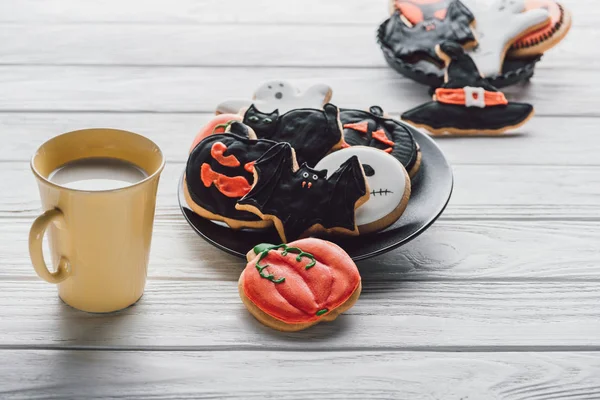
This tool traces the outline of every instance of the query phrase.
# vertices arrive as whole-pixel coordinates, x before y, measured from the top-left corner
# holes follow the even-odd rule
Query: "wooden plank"
[[[563,282],[600,279],[600,256],[598,249],[600,234],[596,228],[598,222],[514,221],[452,221],[442,220],[435,223],[426,233],[400,249],[358,264],[364,281],[369,282],[417,280],[421,281],[470,280],[537,280]],[[180,216],[170,218],[158,218],[154,228],[148,278],[155,280],[182,279],[236,281],[245,264],[242,260],[226,254],[201,239]],[[37,279],[28,257],[28,231],[31,223],[29,219],[4,219],[0,227],[0,266],[0,279]]]
[[[136,65],[263,67],[319,67],[388,68],[375,39],[375,26],[310,26],[250,25],[202,25],[198,26],[166,25],[126,25],[113,28],[102,25],[0,25],[0,41],[4,43],[0,50],[0,64],[39,65]],[[580,44],[587,42],[597,42],[600,38],[600,32],[594,28],[574,29],[558,48],[548,52],[537,69],[554,68],[569,68],[595,70],[600,64],[600,56]],[[265,53],[262,49],[277,49]]]
[[[320,350],[367,349],[460,349],[476,346],[481,349],[504,348],[552,349],[555,345],[566,350],[572,346],[600,348],[598,305],[600,301],[600,282],[485,282],[424,282],[404,281],[364,282],[362,295],[354,307],[331,323],[323,323],[303,332],[283,334],[264,327],[251,316],[240,301],[236,282],[220,282],[189,279],[178,281],[153,280],[148,282],[146,293],[137,305],[112,315],[82,313],[67,306],[60,301],[53,285],[40,281],[6,280],[0,281],[1,318],[0,347],[18,346],[67,348],[71,346],[90,346],[103,348],[146,349],[153,347],[200,349]]]
[[[504,218],[534,220],[540,219],[562,220],[600,218],[600,205],[597,200],[600,195],[600,176],[598,168],[593,166],[573,166],[566,168],[559,166],[549,166],[459,165],[454,167],[455,189],[444,217],[450,219],[491,219]],[[16,217],[31,218],[39,214],[39,202],[36,184],[27,163],[4,162],[0,171],[0,180],[9,188],[0,199],[0,217]],[[161,177],[157,206],[158,218],[167,218],[180,217],[177,195],[178,182],[184,168],[183,163],[168,163]]]
[[[13,111],[25,112],[34,111],[97,111],[136,112],[176,112],[185,113],[214,112],[217,103],[226,99],[249,96],[260,82],[276,77],[296,80],[300,86],[307,87],[311,82],[328,82],[334,89],[333,102],[341,107],[354,108],[366,108],[377,103],[394,116],[430,99],[424,87],[401,77],[391,69],[336,69],[261,68],[257,69],[211,68],[92,67],[38,66],[19,67],[1,66],[0,71],[0,92],[4,93],[0,100],[0,112]],[[565,116],[595,116],[599,113],[594,102],[588,100],[600,96],[600,87],[588,83],[594,80],[596,71],[582,70],[574,74],[566,70],[556,69],[538,70],[533,81],[525,87],[514,86],[505,90],[510,100],[531,102],[535,105],[538,115]],[[520,132],[530,132],[527,124]]]
[[[452,165],[471,164],[546,165],[599,165],[600,143],[597,132],[600,131],[600,119],[588,118],[535,117],[527,125],[528,134],[499,137],[465,138],[440,138],[436,140]],[[86,127],[116,127],[140,133],[155,141],[162,149],[169,162],[186,162],[188,149],[197,131],[212,118],[212,114],[171,114],[167,113],[151,114],[100,113],[0,113],[0,131],[11,137],[0,148],[0,161],[28,161],[38,146],[46,140],[61,133]]]
[[[535,353],[365,352],[205,352],[114,352],[33,350],[29,351],[3,351],[0,375],[3,379],[0,395],[5,398],[34,398],[52,396],[58,398],[143,398],[180,399],[184,398],[255,399],[273,398],[284,399],[445,399],[449,400],[502,398],[507,399],[595,399],[600,389],[600,364],[597,352]]]

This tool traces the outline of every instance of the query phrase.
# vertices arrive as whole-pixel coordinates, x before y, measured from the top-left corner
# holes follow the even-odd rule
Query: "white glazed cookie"
[[[328,103],[332,95],[332,89],[328,86],[324,84],[315,84],[303,92],[288,81],[280,80],[273,80],[262,84],[254,93],[252,99],[242,100],[239,99],[227,100],[218,105],[216,112],[217,114],[228,113],[237,113],[253,104],[259,111],[268,113],[277,110],[282,114],[294,109],[303,108],[315,108],[320,109],[323,105]]]
[[[542,8],[526,10],[525,0],[497,0],[488,5],[476,0],[464,1],[475,16],[475,35],[479,44],[469,53],[483,77],[493,77],[500,74],[506,53],[512,44],[524,35],[542,27],[549,22],[550,16],[547,10]]]
[[[364,170],[370,190],[370,196],[366,203],[359,207],[356,211],[356,221],[360,234],[368,233],[383,230],[398,220],[406,208],[411,191],[411,182],[403,165],[396,158],[381,150],[364,146],[353,146],[329,154],[316,165],[315,169],[320,170],[326,169],[329,176],[334,172],[347,160],[353,156],[357,156]]]

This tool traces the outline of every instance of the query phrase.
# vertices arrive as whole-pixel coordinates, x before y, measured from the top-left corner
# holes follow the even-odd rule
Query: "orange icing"
[[[360,279],[357,267],[349,256],[338,246],[323,240],[312,238],[307,238],[290,243],[286,246],[299,248],[303,251],[312,255],[316,261],[315,265],[308,269],[304,268],[310,263],[310,259],[304,257],[297,261],[297,254],[290,253],[283,255],[283,249],[271,250],[260,263],[268,266],[264,272],[285,279],[282,283],[275,283],[261,276],[256,267],[259,256],[250,261],[242,273],[242,285],[245,295],[260,309],[269,315],[286,323],[304,323],[318,320],[323,314],[316,315],[321,310],[326,309],[330,312],[346,302],[358,287]]]
[[[372,132],[372,137],[380,142],[392,147],[394,146],[394,142],[389,139],[385,134],[385,132],[383,129],[379,129],[379,130]]]
[[[544,26],[523,36],[513,44],[512,48],[519,48],[528,46],[536,43],[541,40],[545,40],[553,34],[558,24],[562,23],[563,16],[563,12],[558,4],[552,0],[525,0],[525,9],[530,10],[543,8],[547,10],[550,16],[550,21]]]
[[[351,123],[345,124],[344,123],[343,128],[348,129],[352,129],[363,133],[367,133],[368,131],[368,123],[369,122],[365,121],[364,122],[356,123]]]
[[[200,131],[196,136],[194,140],[190,149],[190,152],[205,138],[213,134],[220,133],[224,133],[225,129],[224,127],[218,125],[224,125],[231,121],[242,121],[242,116],[235,114],[220,114],[207,123]]]
[[[215,142],[211,148],[211,156],[220,164],[224,166],[231,167],[236,167],[240,166],[239,160],[233,155],[224,156],[224,152],[227,151],[227,146],[221,142]]]
[[[445,104],[462,105],[466,105],[466,98],[464,89],[454,89],[438,88],[435,92],[435,97],[437,101]],[[509,103],[502,92],[494,92],[484,91],[484,101],[486,106],[505,105]]]
[[[218,191],[227,197],[234,198],[240,198],[247,194],[250,190],[251,186],[245,177],[239,176],[230,177],[213,171],[209,164],[205,163],[201,167],[201,180],[206,187],[210,187],[213,183]]]
[[[420,6],[438,3],[446,3],[442,0],[395,0],[395,7],[410,23],[414,25],[424,20],[424,16],[422,10]],[[446,8],[445,8],[438,10],[434,12],[434,15],[437,19],[442,20],[446,17]]]
[[[247,172],[252,173],[254,172],[254,165],[256,161],[252,161],[247,163],[244,165],[244,168]]]

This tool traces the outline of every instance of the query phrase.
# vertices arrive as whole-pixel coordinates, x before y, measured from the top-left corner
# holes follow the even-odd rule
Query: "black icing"
[[[525,103],[510,102],[506,105],[487,106],[483,108],[469,107],[432,101],[412,109],[402,114],[401,119],[417,124],[425,125],[434,129],[451,128],[462,130],[498,130],[519,124],[528,118],[533,110],[533,106]],[[440,45],[440,51],[450,57],[450,62],[447,68],[448,74],[448,79],[442,86],[449,89],[463,88],[467,86],[474,87],[480,87],[487,91],[494,92],[498,90],[482,78],[470,56],[464,52],[463,48],[456,43],[448,42]]]
[[[328,179],[326,170],[315,170],[303,164],[297,171],[293,171],[293,155],[291,146],[286,143],[279,143],[266,152],[255,164],[258,179],[251,191],[238,202],[242,205],[250,205],[256,207],[261,213],[272,215],[280,219],[288,241],[299,237],[308,229],[316,224],[320,224],[325,228],[339,227],[351,230],[355,230],[355,203],[366,194],[366,182],[357,157],[353,156],[346,161]]]
[[[337,144],[341,141],[342,133],[339,123],[339,111],[337,107],[331,104],[326,104],[323,110],[306,108],[292,110],[282,115],[276,110],[271,113],[262,113],[252,104],[245,114],[243,122],[254,130],[258,137],[291,144],[295,151],[299,163],[306,163],[310,166],[314,166]]]
[[[375,175],[375,170],[368,164],[362,164],[363,169],[365,174],[365,176],[369,177]]]
[[[236,220],[255,221],[260,219],[253,214],[245,211],[236,210],[235,205],[238,199],[226,197],[213,185],[207,188],[201,180],[201,167],[202,163],[208,163],[215,172],[230,176],[241,176],[247,179],[251,185],[253,181],[253,174],[245,169],[244,165],[249,162],[255,161],[276,143],[268,140],[253,140],[230,133],[212,135],[201,141],[189,155],[186,167],[186,184],[192,200],[201,207],[215,214]],[[240,167],[227,167],[220,164],[211,156],[211,148],[217,142],[221,142],[227,146],[227,150],[223,155],[234,155],[240,162]]]
[[[370,112],[352,109],[341,109],[340,114],[340,119],[343,125],[365,122],[369,123],[367,133],[348,128],[344,128],[344,139],[350,146],[354,146],[358,145],[372,147],[382,150],[387,150],[390,146],[383,143],[377,140],[372,137],[372,132],[383,129],[387,138],[392,141],[394,145],[390,154],[400,161],[408,172],[411,170],[417,161],[417,144],[409,128],[403,123],[399,121],[383,117],[383,112],[381,108],[377,106],[370,107]]]

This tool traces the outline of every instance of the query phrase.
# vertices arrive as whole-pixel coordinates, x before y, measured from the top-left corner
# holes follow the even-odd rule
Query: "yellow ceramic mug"
[[[30,256],[35,270],[40,277],[48,282],[58,284],[59,295],[64,302],[75,308],[90,312],[108,312],[120,310],[133,304],[142,296],[145,284],[155,209],[157,188],[160,174],[166,164],[163,155],[158,146],[145,137],[126,131],[111,129],[86,129],[63,134],[48,141],[39,148],[31,160],[31,168],[37,179],[44,213],[37,218],[31,227],[29,239]],[[72,189],[53,183],[48,179],[51,173],[69,162],[88,158],[110,158],[127,161],[141,168],[147,174],[146,178],[123,188],[100,191],[88,191]],[[42,250],[42,238],[49,227],[49,240],[55,271],[51,272],[45,263]]]

